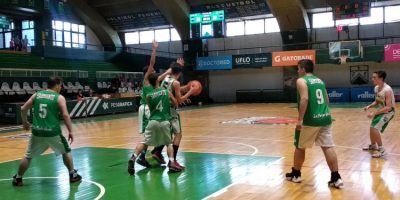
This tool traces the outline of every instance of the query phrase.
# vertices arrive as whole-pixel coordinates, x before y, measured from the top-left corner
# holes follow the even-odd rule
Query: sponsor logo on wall
[[[198,57],[196,61],[197,65],[197,70],[227,70],[232,69],[232,56],[213,56],[209,57]]]
[[[333,102],[349,102],[350,98],[350,89],[348,88],[335,88],[333,89],[327,89],[328,96],[330,101]]]
[[[385,45],[385,61],[390,62],[400,62],[400,44],[388,44],[390,45]]]
[[[275,67],[282,66],[297,66],[298,61],[302,60],[303,59],[309,59],[313,61],[315,64],[316,52],[315,50],[303,50],[301,51],[291,51],[273,52],[272,55],[272,66],[277,66]]]
[[[352,102],[370,102],[374,101],[375,97],[374,88],[372,87],[359,87],[357,88],[351,88],[351,98]]]
[[[233,67],[238,68],[260,68],[264,67],[271,66],[271,53],[262,53],[258,54],[253,54],[237,55],[233,55]]]

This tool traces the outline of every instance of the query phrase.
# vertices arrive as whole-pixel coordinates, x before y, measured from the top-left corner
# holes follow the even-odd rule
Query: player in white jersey
[[[375,101],[371,104],[363,108],[366,112],[372,107],[377,107],[377,109],[373,111],[368,113],[368,118],[372,119],[370,127],[370,138],[371,144],[362,149],[368,151],[372,151],[372,157],[379,158],[386,155],[385,149],[383,147],[381,136],[389,123],[393,118],[395,114],[395,101],[394,94],[392,89],[385,81],[386,76],[386,72],[382,71],[377,71],[373,73],[372,80],[375,86]]]

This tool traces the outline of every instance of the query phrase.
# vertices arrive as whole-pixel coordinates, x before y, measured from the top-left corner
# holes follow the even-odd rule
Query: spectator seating
[[[25,82],[24,81],[23,86],[22,90],[23,88],[26,92],[26,93],[31,95],[35,93],[35,90],[28,84],[30,83]]]

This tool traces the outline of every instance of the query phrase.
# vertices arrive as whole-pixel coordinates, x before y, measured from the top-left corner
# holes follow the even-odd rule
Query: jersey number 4
[[[40,104],[39,107],[39,117],[43,119],[47,117],[47,104]]]
[[[156,107],[156,110],[160,111],[161,113],[163,110],[162,100],[161,102],[160,100]]]

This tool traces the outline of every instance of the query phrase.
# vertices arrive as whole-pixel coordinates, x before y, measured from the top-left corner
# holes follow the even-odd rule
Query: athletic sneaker
[[[166,163],[163,156],[161,152],[157,152],[153,154],[152,153],[152,157],[158,161],[159,162],[161,163],[159,164],[166,164]]]
[[[128,164],[128,172],[130,175],[134,175],[135,171],[134,167],[136,158],[137,157],[133,156],[129,159]]]
[[[14,175],[13,177],[12,184],[14,186],[23,186],[23,182],[22,177],[20,178],[15,177],[18,175]]]
[[[139,156],[137,160],[136,159],[136,163],[137,163],[142,166],[148,168],[152,167],[151,166],[146,160],[144,156]]]
[[[386,155],[387,153],[383,147],[379,147],[377,150],[376,149],[372,155],[373,158],[380,158]]]
[[[328,182],[328,186],[330,187],[334,187],[335,188],[340,189],[344,188],[344,185],[342,180],[340,179],[342,178],[339,178],[335,181],[332,180]]]
[[[377,145],[373,144],[369,144],[367,147],[363,147],[362,150],[367,151],[371,151],[378,150],[378,149]]]
[[[181,170],[185,170],[185,167],[181,165],[175,160],[174,163],[177,167],[183,169]]]
[[[169,170],[173,172],[181,172],[182,170],[183,169],[179,167],[174,163],[176,162],[173,162],[169,161],[168,166]]]
[[[77,173],[77,170],[74,170],[74,172],[69,174],[70,183],[73,183],[81,181],[82,177]]]
[[[297,183],[299,183],[303,180],[301,178],[301,174],[300,170],[295,170],[292,166],[292,172],[290,173],[286,173],[286,178],[289,182],[290,181]]]

